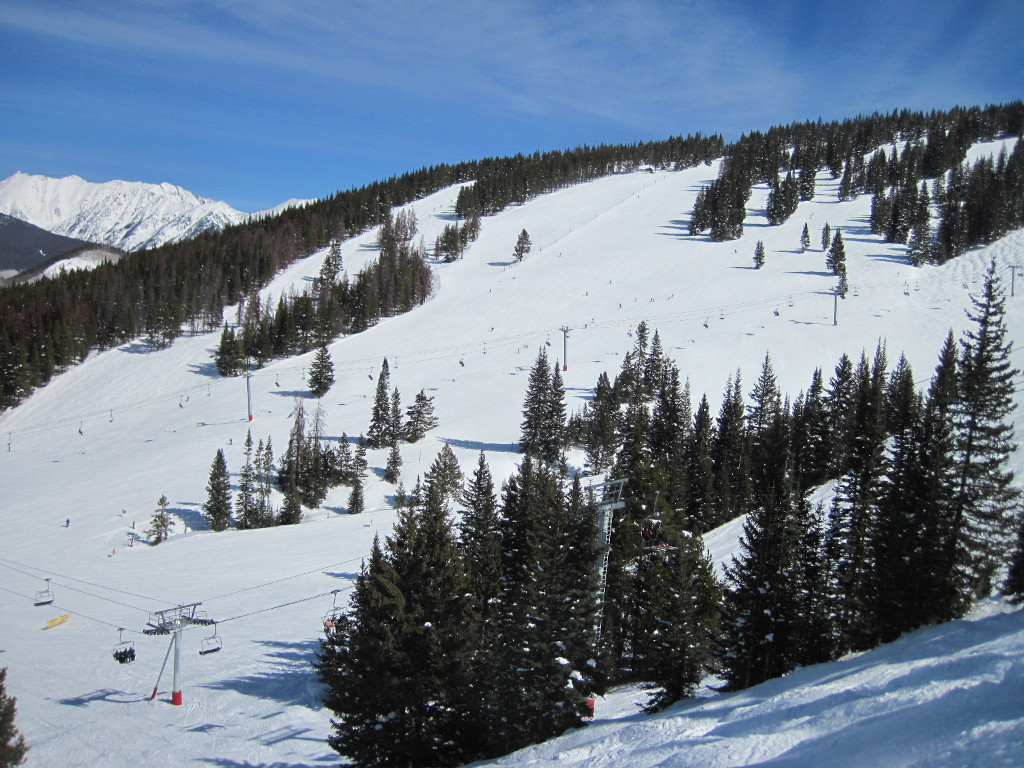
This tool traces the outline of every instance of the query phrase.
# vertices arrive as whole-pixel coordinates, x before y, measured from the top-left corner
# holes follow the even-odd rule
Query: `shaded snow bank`
[[[994,598],[981,603],[967,619],[915,631],[886,646],[831,663],[804,668],[745,691],[682,702],[658,715],[631,714],[622,701],[643,700],[633,688],[599,701],[593,725],[497,760],[473,764],[480,766],[584,765],[593,768],[618,766],[720,768],[739,766],[824,766],[858,768],[866,766],[1019,766],[1024,752],[1024,612]]]

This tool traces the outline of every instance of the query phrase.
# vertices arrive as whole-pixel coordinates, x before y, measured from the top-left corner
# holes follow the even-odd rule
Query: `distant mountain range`
[[[201,233],[240,223],[252,218],[275,214],[289,207],[306,204],[307,200],[290,200],[272,209],[249,214],[237,210],[224,202],[196,196],[192,192],[170,184],[152,184],[116,180],[102,183],[88,182],[75,175],[58,179],[18,172],[0,182],[0,212],[29,223],[55,234],[110,246],[125,251],[134,251],[194,237]]]

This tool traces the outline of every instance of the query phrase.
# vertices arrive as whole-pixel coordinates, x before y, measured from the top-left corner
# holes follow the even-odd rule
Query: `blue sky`
[[[694,133],[721,133],[727,138],[797,120],[836,119],[898,108],[926,110],[1012,101],[1024,97],[1024,8],[1018,0],[911,0],[904,2],[685,0],[443,2],[429,0],[0,0],[0,179],[19,171],[46,175],[172,183],[251,212],[293,197],[318,197],[432,164],[601,143],[633,142]]]

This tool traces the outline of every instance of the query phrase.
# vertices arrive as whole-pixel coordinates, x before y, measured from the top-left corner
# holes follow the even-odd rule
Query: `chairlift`
[[[645,521],[644,526],[641,531],[644,549],[649,551],[659,549],[668,548],[668,537],[660,518],[650,518]]]
[[[215,621],[213,624],[214,629],[212,635],[202,639],[199,655],[203,656],[218,652],[222,649],[222,639],[217,633],[217,626]]]
[[[336,605],[336,598],[339,590],[332,590],[332,596],[333,598],[332,609],[325,614],[323,621],[325,631],[329,631],[333,629],[341,617],[343,610]]]
[[[43,606],[52,604],[55,598],[50,588],[50,577],[45,578],[46,584],[46,588],[36,593],[34,599],[34,606]]]
[[[113,658],[121,664],[126,664],[134,662],[136,658],[136,653],[133,642],[123,640],[123,628],[119,628],[119,641],[115,646],[112,652]]]

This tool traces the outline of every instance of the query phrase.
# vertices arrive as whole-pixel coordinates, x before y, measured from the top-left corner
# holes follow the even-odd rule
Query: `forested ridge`
[[[11,408],[55,374],[83,360],[92,350],[101,350],[144,335],[156,346],[168,344],[186,328],[195,333],[220,328],[223,307],[252,295],[284,267],[318,249],[383,223],[396,207],[457,183],[475,180],[473,197],[462,200],[459,215],[493,213],[551,190],[647,164],[683,168],[719,157],[725,144],[719,136],[696,136],[630,145],[596,146],[428,167],[354,190],[342,191],[320,201],[189,240],[127,255],[116,264],[104,264],[91,271],[76,271],[0,290],[0,409]],[[363,330],[382,316],[409,308],[376,301],[383,274],[396,266],[377,263],[348,284],[335,286],[334,298],[350,304],[334,308],[335,333]],[[290,354],[307,349],[300,343],[279,343],[271,354]],[[423,284],[425,264],[414,263],[413,283]],[[299,301],[298,316],[304,316],[308,302]],[[306,338],[308,329],[297,328],[296,337]]]
[[[391,216],[391,209],[459,182],[476,181],[461,191],[455,213],[470,222],[551,190],[646,165],[682,169],[725,156],[718,179],[700,192],[689,222],[691,235],[708,231],[714,240],[740,237],[752,184],[770,183],[769,219],[778,224],[814,193],[814,175],[823,167],[842,180],[840,195],[874,194],[872,227],[894,242],[909,242],[911,262],[944,261],[979,243],[988,242],[1024,222],[1024,149],[971,169],[962,165],[968,146],[980,140],[1019,135],[1024,127],[1024,104],[1018,101],[1007,105],[964,108],[926,113],[905,110],[829,122],[800,122],[747,134],[727,146],[721,136],[692,136],[626,145],[605,145],[433,166],[331,196],[303,207],[127,257],[118,262],[0,290],[0,409],[11,408],[57,373],[84,359],[90,353],[145,335],[154,346],[168,345],[185,327],[193,333],[219,328],[224,306],[251,297],[282,268],[320,248],[378,225]],[[290,318],[263,316],[279,325],[277,339],[246,343],[245,353],[258,359],[306,351],[327,337],[368,328],[380,317],[409,309],[408,302],[386,298],[391,292],[416,294],[415,304],[426,299],[429,269],[423,253],[404,264],[376,262],[349,282],[347,276],[330,290],[329,307],[317,322],[312,305],[319,297],[300,297],[297,307],[281,307]],[[455,243],[438,243],[436,257],[455,258],[462,249],[453,230]],[[933,225],[923,200],[927,196],[940,205],[941,219]],[[917,186],[925,179],[941,179],[930,192]],[[902,155],[897,155],[895,142],[906,141]]]

